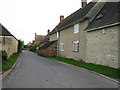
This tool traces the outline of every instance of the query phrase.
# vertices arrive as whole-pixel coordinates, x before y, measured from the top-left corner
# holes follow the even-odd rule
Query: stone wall
[[[72,26],[61,31],[60,32],[60,36],[58,40],[59,49],[58,52],[58,56],[67,58],[71,58],[77,60],[81,60],[85,62],[99,64],[116,68],[118,68],[118,26],[114,26],[98,30],[92,31],[87,32],[83,30],[85,29],[87,25],[87,21],[83,21],[85,22],[80,23],[80,32],[75,34],[74,33],[73,26]],[[79,40],[79,52],[73,52],[73,41],[76,41],[74,40]],[[60,48],[60,43],[64,43],[64,51],[61,51]]]
[[[50,37],[50,41],[51,41],[57,40],[57,33],[53,33],[55,34],[51,34]]]
[[[48,48],[39,50],[38,52],[43,55],[48,56],[57,56],[57,50],[55,50],[55,46],[57,43],[57,41],[55,42],[50,46]]]
[[[2,43],[1,44],[0,46],[2,47],[1,50],[5,50],[7,52],[8,56],[8,57],[12,55],[12,54],[17,52],[18,50],[18,41],[14,38],[11,36],[6,36],[8,37],[3,38],[5,37],[0,37],[2,39],[0,39]]]
[[[113,26],[111,27],[110,27],[102,29],[89,32],[86,32],[87,43],[86,50],[86,62],[99,64],[113,67],[117,68],[118,66],[118,26]]]
[[[67,58],[71,58],[77,60],[85,60],[86,56],[86,52],[85,54],[86,48],[86,39],[84,29],[85,29],[87,25],[87,21],[83,21],[85,22],[79,23],[80,27],[80,32],[78,33],[74,33],[74,26],[72,26],[61,31],[60,32],[60,36],[58,42],[59,47],[58,56]],[[73,49],[73,41],[77,41],[78,39],[79,43],[79,52],[74,52]],[[61,51],[60,48],[60,43],[64,43],[64,51]]]

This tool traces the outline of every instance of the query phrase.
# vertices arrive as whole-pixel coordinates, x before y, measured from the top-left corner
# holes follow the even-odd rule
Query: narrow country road
[[[59,61],[52,60],[42,57],[41,57],[36,54],[32,52],[27,51],[23,51],[19,59],[19,61],[16,67],[8,76],[4,78],[3,83],[3,88],[118,88],[118,84],[112,81],[97,75],[81,68],[76,67],[62,63],[58,62]]]

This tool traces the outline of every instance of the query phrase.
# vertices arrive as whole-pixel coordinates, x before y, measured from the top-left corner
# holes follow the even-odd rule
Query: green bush
[[[23,41],[19,40],[18,41],[18,52],[22,52],[23,45]]]
[[[11,67],[12,69],[12,67],[16,61],[20,54],[20,52],[16,53],[15,53],[7,59],[7,61],[2,62],[2,70],[3,72],[9,70]]]
[[[28,48],[28,46],[26,45],[24,45],[24,48]]]
[[[37,47],[33,46],[32,47],[31,46],[29,50],[33,52],[37,51],[36,50],[36,48]]]
[[[8,55],[7,55],[6,51],[2,51],[2,59],[3,61],[7,60]]]

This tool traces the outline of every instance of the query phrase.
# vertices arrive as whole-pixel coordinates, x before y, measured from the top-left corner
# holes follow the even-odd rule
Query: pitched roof
[[[120,7],[120,2],[106,2],[106,3],[103,7],[94,18],[89,24],[87,28],[85,29],[89,31],[94,30],[101,27],[108,25],[111,25],[119,22],[120,24],[119,18],[118,20],[119,17],[117,16],[120,16],[120,10],[119,5]]]
[[[40,39],[40,41],[44,39],[43,38],[46,36],[44,35],[36,35],[35,38],[35,40],[39,41]]]
[[[49,34],[47,34],[42,41],[42,43],[48,42],[50,38]]]
[[[0,30],[0,36],[11,36],[15,38],[17,41],[17,38],[13,35],[1,24],[0,25],[1,29],[0,27],[1,32]]]
[[[2,30],[0,31],[0,35],[3,36],[13,36],[4,26],[0,24]]]
[[[57,41],[56,39],[55,41],[51,41],[45,44],[38,49],[42,49],[40,50],[45,49],[46,49],[52,45],[53,43]]]
[[[59,31],[72,25],[81,21],[85,18],[85,16],[91,9],[96,3],[97,2],[91,2],[89,3],[82,8],[81,8],[75,12],[73,13],[69,16],[60,22],[50,33],[51,34],[53,34],[57,31]]]

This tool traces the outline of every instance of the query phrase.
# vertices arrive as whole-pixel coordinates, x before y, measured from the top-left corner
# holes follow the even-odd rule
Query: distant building
[[[41,41],[42,43],[43,38],[44,40],[45,35],[37,35],[35,32],[35,37],[34,44],[38,45]]]
[[[28,47],[32,46],[32,43],[30,41],[27,45]]]
[[[3,50],[7,52],[8,56],[8,57],[17,52],[18,50],[18,39],[17,41],[16,37],[13,36],[4,26],[0,24],[0,50]]]
[[[39,53],[46,56],[57,56],[57,41],[49,41],[51,42],[47,42],[39,48]]]
[[[48,33],[42,41],[39,46],[39,48],[38,52],[43,55],[50,56],[57,56],[57,40],[50,41],[50,34],[49,36],[50,30],[48,30]]]

